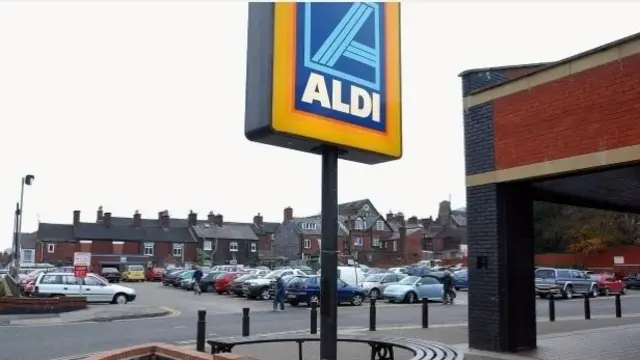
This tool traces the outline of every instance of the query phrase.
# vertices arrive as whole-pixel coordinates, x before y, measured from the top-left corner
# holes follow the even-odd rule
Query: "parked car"
[[[182,288],[186,290],[192,290],[194,281],[193,279],[193,275],[195,271],[196,270],[187,270],[180,275],[176,281],[176,285],[173,286],[177,287]]]
[[[145,271],[143,265],[126,265],[124,270],[122,274],[122,281],[131,282],[135,281],[140,282],[145,280]]]
[[[600,295],[608,296],[612,293],[618,293],[622,295],[626,293],[624,281],[620,280],[616,280],[613,274],[588,274],[589,278],[597,284]]]
[[[307,275],[299,269],[290,269],[275,270],[261,278],[257,278],[243,282],[243,292],[246,297],[250,299],[254,298],[258,298],[262,300],[268,300],[272,297],[269,292],[269,287],[271,282],[282,276],[293,275]]]
[[[402,274],[383,273],[372,275],[367,276],[361,286],[366,295],[372,299],[378,299],[382,293],[385,288],[392,284],[396,283],[407,276]]]
[[[118,269],[110,267],[106,267],[101,269],[101,273],[102,277],[106,279],[109,283],[119,283],[121,280],[121,275]]]
[[[215,289],[215,280],[219,274],[220,274],[225,272],[219,271],[210,271],[204,275],[200,282],[200,287],[203,292],[213,292]]]
[[[319,305],[320,297],[320,276],[312,275],[313,276],[298,277],[294,278],[287,286],[286,291],[287,302],[293,307],[305,302],[308,306],[311,302],[317,302]],[[337,289],[338,303],[349,303],[355,306],[360,306],[364,302],[365,294],[361,288],[349,285],[344,281],[338,278],[338,285]]]
[[[468,271],[467,269],[464,269],[453,272],[454,278],[453,277],[455,291],[456,290],[465,289],[468,289]]]
[[[235,278],[228,286],[228,290],[227,290],[230,295],[240,296],[244,296],[242,286],[242,284],[246,281],[254,279],[259,278],[260,276],[253,273],[248,273]]]
[[[215,287],[215,291],[219,294],[227,293],[229,284],[235,279],[246,273],[238,272],[226,272],[228,273],[224,273],[221,277],[217,278],[216,277]]]
[[[623,281],[627,289],[640,289],[640,274],[629,274],[623,278]]]
[[[424,276],[409,276],[401,280],[397,284],[392,284],[385,288],[382,294],[382,298],[391,302],[401,302],[412,303],[420,299],[426,298],[429,300],[436,300],[440,301],[443,299],[444,291],[442,282],[435,275],[428,275]]]
[[[163,268],[152,268],[150,267],[146,269],[145,273],[145,277],[146,281],[162,281],[164,270]]]
[[[40,274],[35,282],[34,295],[39,296],[51,297],[68,296],[85,296],[88,302],[95,303],[106,302],[122,304],[136,300],[136,293],[134,289],[116,284],[110,284],[100,277],[92,273],[89,274],[79,282],[79,279],[75,277],[73,273],[64,273],[50,272]]]
[[[576,294],[588,294],[591,296],[598,296],[599,292],[597,283],[589,278],[589,276],[578,270],[573,269],[539,268],[534,272],[535,280],[535,293],[542,298],[559,295],[566,299],[571,299]]]
[[[288,275],[282,277],[283,280],[286,288],[290,281],[291,281],[296,278],[305,278],[308,276],[306,275]],[[269,293],[272,299],[275,295],[276,289],[276,282],[271,282],[269,286]]]
[[[164,273],[163,276],[162,280],[162,284],[165,286],[172,286],[177,287],[176,281],[177,282],[178,281],[178,277],[183,273],[187,271],[188,270],[182,269],[175,269]]]

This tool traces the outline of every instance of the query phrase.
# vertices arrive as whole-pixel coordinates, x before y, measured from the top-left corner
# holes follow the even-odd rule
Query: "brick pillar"
[[[512,352],[535,348],[537,339],[536,332],[536,307],[534,289],[533,202],[528,184],[490,184],[467,188],[467,219],[469,275],[469,346],[474,349],[503,352]],[[486,260],[486,267],[480,265]]]
[[[122,254],[123,252],[124,241],[112,241],[112,248],[113,254]]]

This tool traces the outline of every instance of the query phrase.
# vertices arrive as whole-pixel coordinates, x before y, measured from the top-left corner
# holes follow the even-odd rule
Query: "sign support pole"
[[[321,147],[322,154],[321,197],[321,267],[320,336],[320,360],[337,360],[337,280],[338,276],[337,269],[338,214],[338,161],[339,149],[329,146]]]

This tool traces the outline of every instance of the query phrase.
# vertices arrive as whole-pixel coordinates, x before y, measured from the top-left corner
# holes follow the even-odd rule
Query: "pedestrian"
[[[454,299],[456,296],[454,289],[453,279],[449,271],[445,269],[443,277],[443,305],[450,304],[454,305],[453,304]]]
[[[202,291],[201,292],[200,282],[203,276],[203,274],[199,267],[195,266],[195,270],[192,278],[193,280],[194,294],[199,295],[201,295]]]
[[[276,281],[275,292],[273,306],[273,311],[277,311],[278,305],[279,303],[280,310],[283,311],[285,310],[284,300],[285,298],[285,285],[284,280],[282,277],[278,277]]]

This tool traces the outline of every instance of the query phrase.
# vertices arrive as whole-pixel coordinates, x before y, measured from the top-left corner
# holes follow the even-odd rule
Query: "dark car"
[[[205,273],[203,277],[200,282],[200,287],[203,292],[211,292],[215,291],[215,280],[221,273],[225,273],[222,271],[211,271],[213,272]]]
[[[625,285],[627,289],[640,289],[640,274],[629,274],[623,278],[623,282]]]
[[[282,277],[285,285],[285,289],[290,282],[297,278],[298,278],[302,279],[307,277],[308,276],[298,275],[287,275]],[[272,298],[275,296],[276,284],[275,282],[271,282],[269,286],[269,293]]]
[[[101,276],[105,279],[110,283],[119,283],[121,280],[121,275],[118,269],[114,268],[106,267],[107,268],[102,268],[101,272]]]
[[[244,296],[242,285],[244,281],[255,279],[261,277],[255,274],[246,274],[241,276],[234,279],[228,286],[227,291],[228,291],[230,295],[243,296]]]
[[[292,306],[296,306],[303,302],[308,304],[315,302],[319,303],[320,297],[320,276],[310,276],[306,277],[298,277],[290,280],[286,287],[286,294],[287,300]],[[351,286],[342,280],[338,278],[337,295],[338,303],[349,303],[356,306],[361,306],[365,297],[364,291],[358,287]]]
[[[172,285],[175,286],[177,285],[178,277],[188,270],[182,269],[178,269],[180,270],[173,270],[163,274],[162,280],[162,284],[166,286]]]

